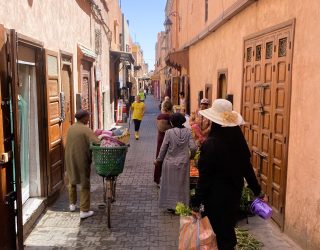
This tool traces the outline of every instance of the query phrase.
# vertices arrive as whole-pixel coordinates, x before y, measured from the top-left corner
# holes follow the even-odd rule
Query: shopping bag
[[[208,217],[205,217],[200,219],[196,219],[192,216],[180,216],[180,225],[179,246],[179,250],[218,250],[217,246],[216,237],[215,233],[214,233],[210,223]]]

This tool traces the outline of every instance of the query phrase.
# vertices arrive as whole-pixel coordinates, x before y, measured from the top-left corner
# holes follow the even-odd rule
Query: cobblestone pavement
[[[124,249],[138,250],[151,249],[166,250],[177,249],[178,243],[179,217],[168,214],[158,208],[158,189],[153,182],[153,163],[156,147],[156,133],[155,118],[158,113],[158,102],[155,102],[152,96],[148,96],[146,102],[146,113],[141,125],[139,141],[135,141],[131,135],[130,147],[128,152],[124,172],[118,177],[116,193],[116,201],[112,205],[112,228],[108,230],[105,210],[98,207],[102,204],[102,180],[92,169],[91,207],[95,212],[94,216],[81,221],[79,217],[79,210],[73,213],[68,212],[68,200],[67,193],[63,192],[59,199],[51,206],[47,210],[25,242],[26,249],[115,249],[119,250]],[[264,249],[299,249],[292,241],[271,224],[257,218],[249,218],[249,224],[241,223],[265,245]],[[133,136],[133,126],[131,126],[131,133]]]

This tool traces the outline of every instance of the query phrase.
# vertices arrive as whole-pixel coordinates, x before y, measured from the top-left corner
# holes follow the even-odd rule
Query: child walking
[[[139,133],[140,125],[144,115],[145,106],[143,102],[141,102],[140,97],[138,94],[135,99],[135,102],[132,103],[131,108],[133,113],[132,114],[132,118],[134,123],[135,129],[135,139],[138,140],[139,140]]]

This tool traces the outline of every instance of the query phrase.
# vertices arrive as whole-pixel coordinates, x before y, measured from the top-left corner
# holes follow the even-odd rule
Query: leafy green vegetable
[[[242,191],[242,194],[240,202],[240,208],[242,211],[246,211],[248,207],[248,206],[253,199],[254,194],[253,193],[249,188],[245,186]]]
[[[264,244],[255,239],[252,235],[248,233],[248,230],[237,228],[235,228],[236,235],[237,239],[237,250],[258,250],[262,249],[263,245]]]
[[[176,206],[175,213],[178,215],[183,216],[187,216],[191,215],[191,210],[192,212],[191,208],[190,208],[184,204],[180,202],[178,202]]]

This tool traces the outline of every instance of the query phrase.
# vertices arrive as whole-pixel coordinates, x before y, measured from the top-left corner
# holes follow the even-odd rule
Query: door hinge
[[[274,45],[274,52],[276,52],[276,45]]]
[[[272,139],[272,132],[270,132],[270,139]]]
[[[284,139],[284,143],[285,145],[287,141],[287,137],[285,135]]]
[[[291,67],[289,63],[288,65],[288,70],[289,72]]]
[[[275,72],[275,65],[273,65],[273,72]]]
[[[14,202],[17,198],[17,196],[16,191],[11,191],[11,192],[5,195],[5,204],[8,205],[13,204]]]
[[[254,73],[254,68],[252,66],[252,73]]]
[[[291,49],[291,40],[289,43],[289,49]]]

